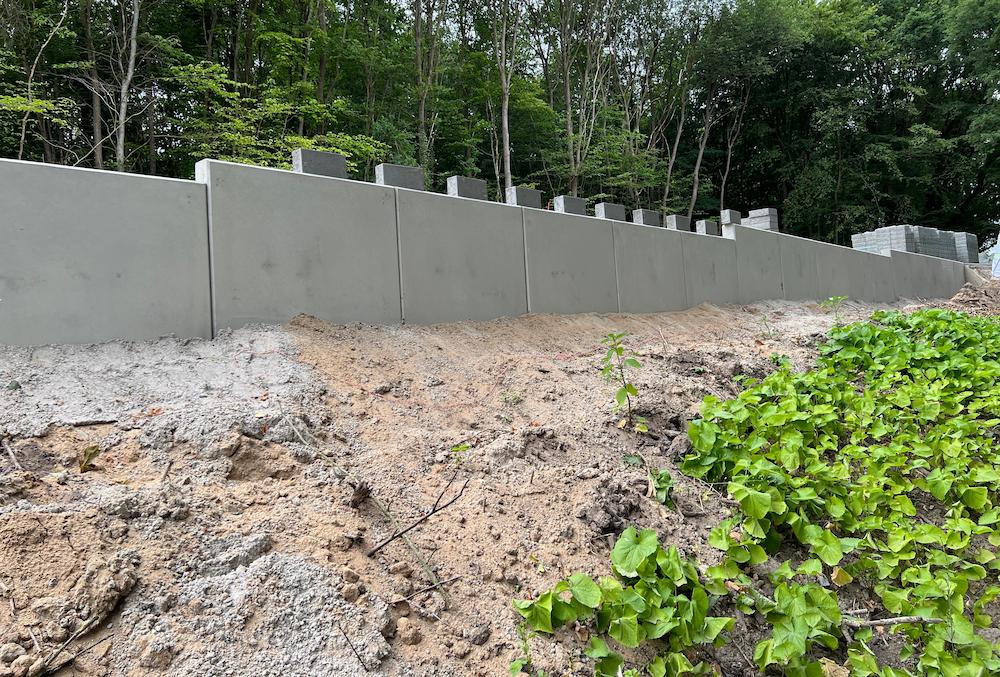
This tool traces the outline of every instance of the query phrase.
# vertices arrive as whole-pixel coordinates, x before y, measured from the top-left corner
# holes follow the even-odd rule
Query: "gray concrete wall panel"
[[[194,182],[0,159],[0,343],[22,345],[57,343],[89,343],[121,338],[144,340],[172,334],[182,337],[207,337],[211,335],[205,186]]]
[[[196,168],[199,178],[209,186],[215,329],[236,328],[252,322],[283,323],[302,312],[330,322],[397,323],[401,321],[395,198],[394,188],[347,180],[320,177],[215,161],[201,161]]]
[[[640,313],[683,310],[688,307],[684,268],[685,264],[682,246],[683,236],[676,232],[657,227],[619,222],[613,222],[613,228],[620,312],[635,312]]]
[[[681,237],[685,266],[685,285],[687,292],[688,306],[693,307],[702,303],[724,305],[738,302],[738,284],[735,241],[727,238],[680,231],[676,231]]]
[[[782,278],[783,298],[791,300],[821,300],[817,276],[817,258],[819,251],[816,241],[778,233],[776,235],[779,243]]]
[[[734,225],[723,226],[725,235],[735,241],[736,249],[737,274],[739,294],[738,298],[741,303],[750,303],[764,299],[783,299],[783,286],[780,245],[780,234]]]
[[[405,322],[423,324],[467,320],[487,320],[499,317],[520,315],[527,312],[524,245],[521,209],[505,205],[400,189],[397,193],[400,263],[403,317]]]
[[[529,313],[546,313],[616,312],[618,308],[616,276],[612,224],[610,220],[529,209],[523,211]]]

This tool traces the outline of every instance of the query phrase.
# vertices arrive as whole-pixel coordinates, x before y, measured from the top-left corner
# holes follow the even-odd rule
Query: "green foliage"
[[[634,354],[627,354],[622,340],[628,335],[624,333],[609,333],[601,342],[608,347],[601,361],[601,375],[607,381],[616,383],[615,406],[615,411],[626,410],[627,417],[619,422],[619,427],[632,426],[635,431],[643,433],[648,432],[648,427],[645,419],[634,414],[633,409],[633,399],[638,396],[637,387],[628,379],[628,370],[637,370],[641,368],[641,363],[635,358]]]
[[[549,634],[568,624],[579,623],[590,628],[594,634],[584,653],[594,661],[596,675],[614,677],[620,674],[641,674],[636,671],[623,671],[624,658],[609,647],[608,638],[628,649],[648,644],[658,655],[645,667],[650,675],[710,674],[709,665],[692,663],[684,653],[693,646],[722,644],[735,619],[708,615],[715,599],[701,582],[693,561],[683,558],[674,546],[666,549],[659,545],[655,531],[629,528],[619,538],[611,553],[612,575],[595,580],[585,574],[576,572],[533,600],[515,600],[514,605],[531,631]]]
[[[843,303],[850,298],[847,296],[839,295],[841,296],[833,296],[819,303],[820,308],[827,312],[832,312],[835,317],[835,324],[839,326],[842,322],[840,313]]]
[[[650,480],[653,486],[656,500],[663,505],[669,508],[674,508],[675,504],[672,495],[675,482],[669,471],[662,469],[655,472],[650,470]]]
[[[817,670],[816,646],[834,649],[839,645],[842,618],[835,591],[799,579],[826,575],[836,587],[857,581],[880,598],[885,614],[937,619],[939,623],[911,623],[895,626],[914,650],[913,675],[993,674],[1000,670],[999,650],[981,631],[993,625],[988,610],[1000,593],[996,580],[1000,565],[1000,454],[995,441],[1000,421],[1000,323],[937,309],[908,314],[877,312],[870,321],[833,329],[814,370],[795,374],[786,364],[730,401],[705,398],[701,419],[690,422],[689,433],[694,450],[683,462],[684,473],[713,482],[727,482],[730,495],[739,503],[739,515],[714,529],[710,543],[728,553],[724,563],[709,570],[712,591],[731,586],[745,592],[750,582],[743,570],[791,547],[803,547],[811,557],[794,570],[787,560],[773,573],[774,601],[746,593],[742,608],[763,612],[773,627],[772,637],[758,645],[754,658],[762,669],[772,664],[799,670]],[[904,654],[895,668],[878,666],[867,644],[871,629],[857,631],[848,659],[856,674],[900,675]]]

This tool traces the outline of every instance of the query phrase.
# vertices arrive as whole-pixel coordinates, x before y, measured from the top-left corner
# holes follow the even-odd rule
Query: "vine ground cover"
[[[710,542],[727,553],[720,564],[702,570],[671,548],[661,548],[653,531],[625,530],[611,554],[613,578],[565,580],[535,600],[515,603],[530,629],[549,633],[570,622],[584,625],[595,634],[585,653],[595,659],[596,674],[671,675],[712,671],[710,662],[695,662],[702,646],[724,641],[733,621],[721,611],[757,616],[768,623],[770,636],[757,644],[752,659],[763,672],[821,676],[842,665],[855,675],[1000,675],[1000,659],[993,625],[1000,558],[1000,451],[995,443],[1000,425],[1000,323],[937,309],[911,313],[879,312],[866,322],[833,328],[814,368],[797,374],[786,364],[729,401],[705,398],[700,418],[688,426],[693,450],[684,460],[682,471],[726,490],[739,503],[734,516],[713,530]],[[607,636],[625,648],[649,646],[657,656],[626,673],[621,656],[608,647]],[[872,637],[897,633],[894,654],[878,648]]]

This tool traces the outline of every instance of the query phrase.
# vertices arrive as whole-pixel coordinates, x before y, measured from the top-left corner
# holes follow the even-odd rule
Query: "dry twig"
[[[369,550],[366,554],[370,557],[374,555],[387,545],[407,533],[421,524],[434,515],[442,511],[457,501],[463,494],[469,482],[467,478],[457,494],[442,505],[441,500],[454,481],[455,475],[451,479],[439,495],[431,509],[428,513],[413,522],[402,530],[398,530]]]
[[[335,621],[337,626],[344,638],[347,643],[358,660],[366,671],[370,670],[367,665],[344,630],[339,621]]]
[[[18,460],[10,443],[8,439],[4,438],[2,441],[2,444],[13,464],[19,471],[25,470]]]
[[[462,578],[462,575],[458,575],[449,579],[437,582],[437,583],[427,586],[404,597],[392,601],[391,604],[396,604],[407,601],[420,594],[425,593]]]

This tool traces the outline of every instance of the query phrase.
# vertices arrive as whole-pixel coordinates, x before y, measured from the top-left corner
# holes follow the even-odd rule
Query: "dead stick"
[[[163,483],[166,479],[172,467],[173,459],[168,459],[167,463],[161,474],[160,478],[160,482]]]
[[[13,449],[8,440],[4,437],[2,444],[14,465],[19,471],[25,470],[16,457]]]
[[[432,516],[442,511],[458,500],[463,494],[470,480],[466,479],[458,493],[453,498],[441,505],[436,501],[434,507],[425,515],[418,519],[402,530],[396,532],[375,546],[366,553],[369,557],[373,556],[391,542],[404,535],[424,522]],[[439,496],[438,501],[441,501]]]
[[[431,581],[436,584],[441,581],[423,554],[405,534],[402,539],[415,556],[422,569]],[[384,503],[373,494],[368,497],[390,523],[395,531],[400,529],[399,522]],[[318,440],[313,444],[308,443],[286,413],[283,418],[303,444],[314,449],[322,456],[329,458],[329,456],[319,448]],[[362,481],[335,463],[330,463],[337,476],[348,481]],[[446,603],[450,603],[450,597],[442,590]],[[310,434],[315,441],[317,439]]]
[[[926,618],[918,616],[902,616],[882,619],[862,619],[846,617],[842,621],[843,625],[854,628],[860,628],[882,626],[891,626],[903,624],[937,624],[943,622],[943,619],[935,618]]]
[[[361,656],[340,624],[339,620],[335,620],[337,626],[344,638],[347,643],[356,657],[366,671],[370,670],[369,669],[366,663]]]
[[[98,645],[112,638],[114,634],[109,634],[93,642],[75,653],[59,664],[48,667],[43,674],[51,674],[57,672],[66,666],[74,662],[81,655],[91,650]]]
[[[423,588],[414,592],[407,596],[392,601],[391,604],[397,604],[408,600],[425,592],[427,592],[462,578],[462,575],[458,575]]]

